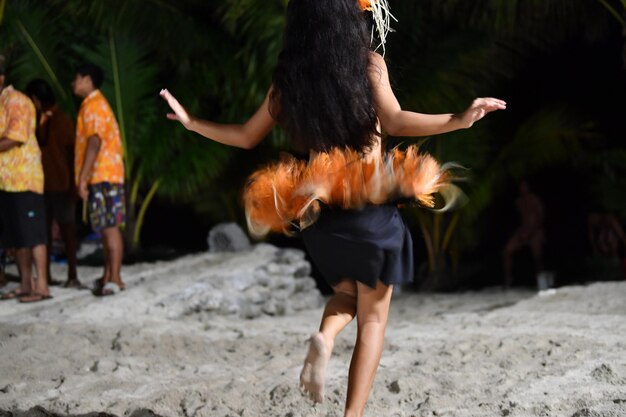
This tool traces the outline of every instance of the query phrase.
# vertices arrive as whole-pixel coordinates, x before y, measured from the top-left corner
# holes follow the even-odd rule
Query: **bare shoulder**
[[[370,78],[373,83],[380,83],[385,81],[387,77],[387,66],[385,61],[383,57],[379,54],[375,52],[370,52],[369,57],[369,69]]]
[[[369,57],[370,71],[382,72],[386,72],[387,70],[387,66],[385,60],[381,55],[373,51],[369,53]]]
[[[386,64],[383,56],[382,56],[378,53],[370,50],[369,57],[370,64],[381,67],[386,67]]]

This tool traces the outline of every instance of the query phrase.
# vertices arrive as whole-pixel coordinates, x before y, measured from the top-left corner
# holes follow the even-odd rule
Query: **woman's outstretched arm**
[[[159,93],[167,102],[174,113],[168,113],[167,117],[172,120],[178,120],[187,129],[208,138],[226,145],[247,149],[253,148],[265,138],[276,124],[269,111],[269,91],[261,105],[254,115],[247,121],[243,124],[220,124],[196,118],[188,113],[178,101],[168,90],[164,89]]]
[[[391,88],[387,67],[383,57],[372,52],[369,73],[377,112],[383,129],[392,136],[430,136],[470,127],[488,113],[497,110],[506,109],[506,102],[493,98],[476,98],[466,111],[456,114],[427,114],[405,111],[401,107]]]

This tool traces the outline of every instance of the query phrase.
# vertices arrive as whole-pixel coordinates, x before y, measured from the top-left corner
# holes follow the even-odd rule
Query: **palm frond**
[[[613,6],[606,0],[597,0],[602,6],[606,8],[611,15],[618,21],[621,26],[625,26],[626,24],[622,15],[622,13],[618,12],[617,8]],[[621,0],[621,4],[624,9],[626,9],[626,0]]]
[[[504,35],[525,32],[537,41],[548,45],[573,34],[582,34],[588,38],[593,38],[607,31],[606,20],[603,11],[592,2],[584,1],[554,0],[478,0],[470,2],[459,0],[431,1],[433,12],[446,16],[453,17],[458,20],[464,22],[465,27],[485,29],[495,34]]]
[[[0,24],[1,26],[4,20],[4,15],[6,7],[7,0],[0,0]]]
[[[15,7],[12,3],[7,10],[7,29],[15,33],[15,49],[12,54],[14,58],[12,64],[12,76],[25,83],[34,78],[41,78],[47,80],[53,88],[59,101],[64,108],[72,113],[74,109],[74,103],[69,92],[70,79],[72,75],[70,71],[62,71],[66,64],[69,51],[63,39],[67,34],[55,10],[37,9],[33,10],[27,7],[29,2],[24,2]]]

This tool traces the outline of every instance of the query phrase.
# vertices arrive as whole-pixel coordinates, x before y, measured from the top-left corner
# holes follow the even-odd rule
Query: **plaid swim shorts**
[[[89,214],[91,225],[94,231],[98,232],[106,228],[125,225],[125,207],[124,184],[103,182],[94,184],[88,186],[89,193],[88,202]]]

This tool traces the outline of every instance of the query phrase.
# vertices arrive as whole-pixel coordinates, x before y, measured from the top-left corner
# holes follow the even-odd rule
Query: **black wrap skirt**
[[[397,208],[393,205],[368,205],[361,209],[347,210],[323,206],[322,213],[316,222],[302,231],[302,237],[309,255],[329,285],[333,286],[346,279],[357,281],[374,288],[378,280],[387,285],[399,285],[413,282],[414,272],[412,238]]]

